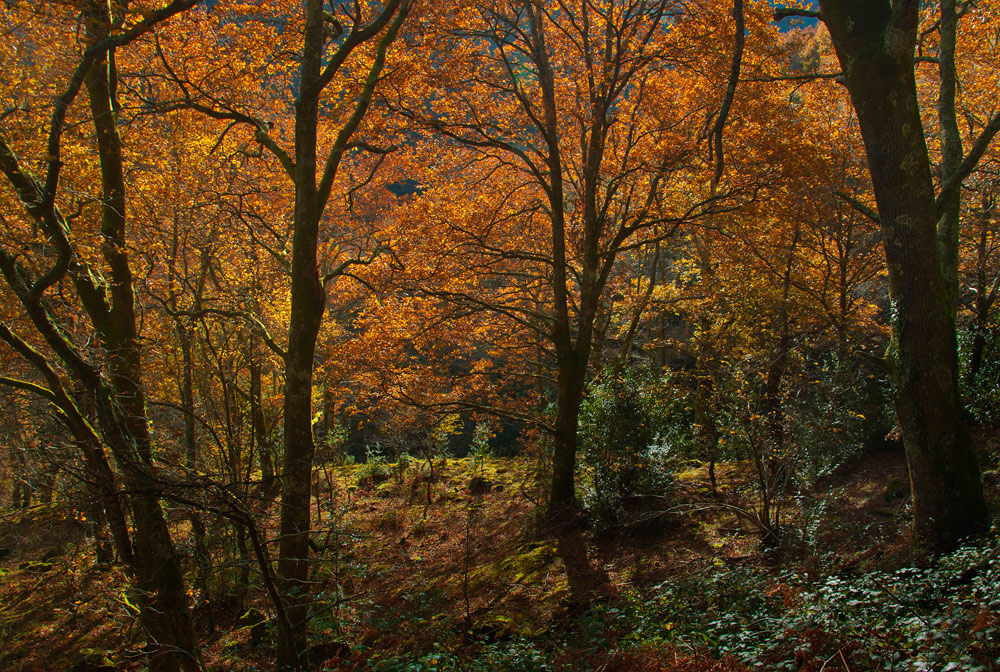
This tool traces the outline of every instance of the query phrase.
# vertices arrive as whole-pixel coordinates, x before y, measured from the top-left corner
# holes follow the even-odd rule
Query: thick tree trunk
[[[241,521],[233,520],[233,529],[237,550],[239,557],[239,566],[235,584],[235,594],[238,610],[241,614],[246,612],[250,605],[250,578],[251,558],[247,542],[247,525]]]
[[[135,523],[136,587],[151,597],[140,601],[143,607],[140,615],[147,637],[149,652],[149,667],[152,672],[172,672],[180,670],[195,672],[202,669],[197,656],[198,651],[189,609],[183,575],[157,498],[150,496],[132,498],[133,518]],[[147,480],[142,486],[137,484],[133,487],[150,487]]]
[[[98,393],[97,411],[104,438],[114,454],[122,472],[125,487],[131,494],[130,499],[134,528],[132,537],[135,575],[135,597],[140,607],[140,618],[149,642],[149,663],[151,672],[201,671],[196,639],[190,614],[182,571],[157,494],[162,486],[151,473],[151,447],[141,388],[135,385],[127,395],[105,390]],[[128,359],[117,361],[114,378],[120,381],[141,379],[141,369],[133,369],[132,374],[126,374],[120,364]],[[127,326],[118,323],[113,328],[127,331]]]
[[[279,667],[298,667],[298,654],[305,648],[308,613],[308,567],[310,519],[311,477],[314,447],[311,423],[312,364],[323,308],[323,296],[315,268],[315,259],[313,255],[313,269],[306,268],[297,282],[295,264],[293,260],[292,315],[286,372],[284,407],[284,457],[283,461],[278,574],[280,578],[279,586],[286,603],[286,611],[292,626],[294,641],[279,640]],[[300,239],[297,229],[295,240]],[[315,247],[315,234],[311,242]]]
[[[309,584],[308,579],[311,481],[314,447],[311,402],[316,345],[324,311],[325,293],[317,258],[319,223],[342,158],[349,147],[349,141],[366,114],[385,63],[385,55],[408,11],[409,2],[390,0],[367,26],[355,25],[324,66],[325,21],[323,0],[304,0],[305,19],[299,95],[295,110],[295,157],[294,164],[295,204],[291,259],[291,306],[285,369],[284,424],[284,449],[278,571],[278,585],[289,627],[281,629],[278,644],[278,669],[299,669],[309,664],[300,657],[306,646],[309,611]],[[317,146],[320,97],[323,89],[354,49],[388,27],[378,42],[374,59],[350,117],[339,130],[317,184]]]
[[[893,340],[890,354],[896,411],[908,460],[913,499],[915,542],[933,552],[942,552],[954,548],[962,538],[986,530],[988,518],[978,467],[959,392],[956,336],[948,289],[941,271],[936,237],[937,213],[929,161],[916,94],[913,58],[919,5],[916,0],[821,0],[822,14],[832,37],[860,123],[877,204],[889,273]]]
[[[557,409],[554,430],[553,470],[548,508],[550,514],[558,514],[575,504],[575,469],[579,416],[591,351],[594,323],[600,290],[597,286],[598,264],[595,229],[600,232],[594,202],[596,190],[590,188],[593,176],[600,163],[600,156],[588,158],[588,193],[584,195],[586,214],[582,286],[574,339],[573,318],[570,307],[569,288],[570,262],[568,258],[566,211],[564,197],[563,170],[555,89],[555,76],[545,39],[544,21],[540,7],[530,7],[529,21],[532,38],[532,57],[538,69],[538,79],[542,94],[543,134],[548,152],[550,223],[551,229],[553,309],[552,339],[557,360]]]
[[[185,459],[185,467],[190,470],[197,470],[197,439],[195,429],[195,411],[193,377],[192,333],[190,326],[183,324],[179,324],[177,330],[182,356],[182,364],[180,392],[184,431]]]
[[[575,469],[579,415],[585,381],[586,363],[580,364],[571,360],[560,367],[558,374],[558,388],[557,409],[555,422],[552,478],[549,505],[550,512],[556,514],[575,500]]]

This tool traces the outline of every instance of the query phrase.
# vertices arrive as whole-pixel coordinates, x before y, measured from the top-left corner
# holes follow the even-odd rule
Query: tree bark
[[[941,182],[951,179],[959,172],[963,159],[963,150],[956,109],[957,73],[955,59],[958,19],[955,0],[940,0],[940,41],[938,50],[939,86],[938,114],[942,158],[940,168]],[[960,187],[952,191],[941,207],[937,231],[941,268],[953,320],[959,305],[959,236],[962,187]]]
[[[266,493],[274,494],[275,477],[271,443],[262,402],[262,373],[260,359],[255,336],[251,332],[250,339],[250,355],[249,359],[250,381],[251,429],[252,427],[251,442],[252,448],[256,449],[261,470],[261,478],[262,490]]]
[[[104,519],[110,530],[119,560],[126,565],[130,573],[134,570],[134,559],[130,535],[113,473],[101,447],[92,443],[85,438],[78,438],[85,460],[85,467],[89,488]]]
[[[291,303],[285,371],[284,406],[284,448],[278,570],[278,585],[290,627],[279,632],[277,669],[301,669],[309,664],[301,655],[306,646],[309,611],[309,545],[312,468],[315,449],[312,427],[312,393],[315,352],[326,300],[317,254],[320,220],[338,169],[350,139],[366,113],[385,62],[385,55],[408,11],[409,2],[390,0],[367,26],[355,25],[334,55],[324,67],[324,0],[304,0],[305,19],[299,95],[295,109],[295,202],[291,257]],[[320,95],[336,69],[332,64],[341,63],[360,44],[374,37],[389,25],[388,29],[380,39],[365,85],[348,120],[340,129],[317,184],[317,146]]]
[[[976,248],[975,296],[972,307],[973,317],[972,329],[973,333],[966,383],[969,389],[975,388],[979,374],[981,370],[989,331],[996,328],[990,326],[990,314],[1000,292],[1000,271],[990,278],[987,271],[990,258],[991,214],[995,207],[995,200],[993,194],[983,197],[979,210],[978,223],[980,227]]]
[[[558,391],[553,450],[553,466],[549,506],[550,513],[557,514],[566,506],[571,506],[575,499],[575,469],[579,415],[585,381],[586,361],[581,366],[573,363],[561,364],[558,373]]]
[[[319,91],[318,86],[322,62],[323,32],[323,0],[305,0],[305,32],[300,81],[301,91],[295,114],[295,202],[291,268],[291,309],[285,370],[284,409],[284,456],[281,497],[278,584],[291,627],[291,633],[280,633],[278,645],[278,669],[303,667],[299,657],[306,647],[309,596],[308,573],[311,473],[314,450],[311,397],[315,349],[326,298],[319,277],[317,250],[319,210],[316,192],[316,157]]]
[[[150,669],[156,672],[193,671],[201,669],[180,567],[158,499],[159,487],[151,473],[151,445],[142,384],[142,368],[126,235],[126,202],[122,145],[117,126],[116,76],[112,45],[128,43],[161,21],[193,5],[193,0],[179,0],[149,13],[129,31],[111,35],[112,19],[109,3],[89,0],[80,5],[88,45],[63,95],[56,99],[48,137],[46,178],[42,183],[25,171],[4,138],[0,137],[0,166],[33,220],[44,227],[56,256],[50,267],[36,280],[8,250],[0,247],[0,269],[38,333],[92,398],[104,443],[114,454],[130,496],[134,526],[135,597],[141,603],[140,618],[149,636]],[[101,175],[100,249],[103,263],[95,270],[74,246],[69,221],[60,214],[56,202],[61,167],[60,148],[68,108],[86,84]],[[93,363],[63,335],[43,294],[68,276],[99,340],[98,363]],[[0,325],[6,333],[2,336],[49,381],[52,390],[39,389],[55,406],[72,406],[48,360]],[[71,286],[64,282],[59,289],[68,292]]]
[[[917,99],[914,72],[914,56],[919,6],[918,0],[820,0],[821,14],[829,29],[861,127],[879,215],[889,275],[893,337],[890,354],[895,406],[907,456],[913,497],[914,542],[932,552],[948,552],[964,538],[987,529],[988,516],[971,436],[965,420],[958,385],[957,344],[948,288],[942,274],[936,236],[937,212],[930,166]]]
[[[30,488],[28,484],[27,465],[24,448],[20,446],[15,446],[12,440],[8,447],[12,468],[11,508],[15,510],[25,508],[30,505]]]
[[[133,284],[126,243],[126,192],[121,138],[117,127],[116,74],[112,52],[95,61],[85,78],[97,141],[102,183],[102,255],[110,273],[109,291],[110,303],[102,335],[107,351],[112,391],[98,394],[97,407],[103,430],[123,469],[126,487],[130,490],[134,525],[134,546],[137,589],[149,596],[140,615],[150,643],[150,669],[156,672],[195,671],[201,668],[182,572],[149,470],[153,461],[142,380],[141,352],[137,334]],[[109,37],[112,20],[109,5],[95,1],[85,9],[88,41],[96,43]]]
[[[179,318],[176,328],[182,356],[182,365],[180,385],[180,393],[184,427],[185,467],[191,472],[198,472],[198,462],[197,437],[195,430],[195,408],[193,363],[193,330],[190,324],[186,322],[186,318]],[[212,600],[207,582],[212,572],[211,557],[207,549],[205,527],[197,510],[193,508],[188,513],[195,548],[194,557],[198,569],[197,580],[200,600],[204,602]],[[215,625],[209,610],[208,615],[208,630],[214,633]]]

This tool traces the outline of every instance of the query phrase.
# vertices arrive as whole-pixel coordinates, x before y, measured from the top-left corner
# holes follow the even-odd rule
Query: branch
[[[860,349],[854,349],[851,353],[862,359],[877,366],[880,369],[890,374],[892,373],[893,369],[892,363],[888,358],[879,356]]]
[[[880,219],[877,212],[853,197],[843,192],[836,192],[836,196],[845,202],[853,208],[876,224],[880,224]]]
[[[779,22],[787,18],[794,17],[816,19],[822,20],[822,16],[820,12],[816,11],[787,7],[776,7],[773,14],[774,21]]]
[[[43,386],[24,380],[12,378],[5,376],[0,376],[0,384],[17,389],[30,392],[41,397],[55,405],[56,403],[56,395],[49,389]]]
[[[100,441],[96,431],[66,391],[58,374],[45,357],[17,334],[12,331],[6,323],[0,322],[0,340],[4,341],[38,371],[47,383],[48,387],[4,377],[0,382],[30,391],[43,397],[59,412],[60,418],[75,436],[87,445],[98,445]]]
[[[341,160],[349,146],[351,137],[360,125],[368,110],[385,64],[387,51],[395,40],[399,30],[406,18],[410,7],[409,1],[399,6],[399,1],[389,4],[373,25],[369,27],[370,35],[367,30],[359,33],[365,35],[365,40],[376,34],[389,19],[394,11],[398,13],[377,46],[375,58],[370,68],[362,91],[352,114],[337,135],[334,145],[329,154],[317,190],[317,202],[320,213],[325,208]],[[321,88],[327,84],[321,81]]]
[[[162,9],[149,12],[144,19],[126,32],[101,40],[86,50],[71,78],[69,85],[62,95],[56,99],[47,143],[48,165],[44,191],[44,199],[37,205],[49,208],[54,204],[60,169],[63,165],[60,156],[61,135],[65,127],[65,118],[69,107],[75,99],[91,67],[110,50],[126,45],[144,34],[163,21],[198,4],[199,0],[175,0]]]
[[[195,319],[211,314],[231,318],[240,318],[249,322],[252,327],[256,328],[262,339],[269,348],[283,360],[287,359],[287,353],[270,334],[263,322],[257,316],[252,313],[244,311],[235,311],[212,308],[204,308],[199,310],[189,311],[178,311],[174,314],[177,316],[183,315]]]
[[[843,72],[835,72],[831,73],[818,73],[794,75],[759,76],[743,78],[739,81],[746,82],[765,83],[787,81],[810,81],[830,79],[840,81],[843,76]]]
[[[66,366],[70,367],[82,381],[89,385],[98,385],[100,378],[98,370],[86,361],[83,356],[67,338],[54,321],[49,307],[31,291],[26,273],[15,257],[0,246],[0,270],[8,285],[20,301],[38,332]],[[18,345],[10,344],[33,363],[45,360],[39,355],[40,360],[36,360],[33,355],[29,357]],[[5,326],[0,322],[0,338],[4,338]]]
[[[976,168],[994,138],[1000,130],[1000,111],[990,119],[990,120],[957,170],[942,183],[940,192],[935,202],[939,212],[953,195],[955,191],[960,189],[962,181]]]
[[[377,17],[363,29],[359,29],[356,20],[344,43],[330,59],[316,83],[317,90],[322,91],[331,81],[351,53],[356,47],[372,38],[384,28],[395,13],[400,10],[404,17],[410,8],[409,0],[400,8],[401,0],[391,0]],[[360,11],[355,19],[360,20]]]
[[[275,140],[267,133],[271,124],[253,116],[233,110],[221,110],[193,101],[185,91],[185,98],[181,101],[157,107],[159,112],[169,112],[182,109],[189,109],[214,119],[247,125],[253,129],[256,141],[270,151],[278,160],[287,175],[294,180],[295,174],[295,163],[289,154],[277,144]],[[226,128],[227,133],[232,125]],[[221,138],[216,142],[221,142]]]
[[[724,171],[723,138],[723,132],[735,95],[741,68],[745,43],[745,25],[743,7],[743,0],[734,0],[732,15],[735,21],[734,50],[727,88],[714,126],[711,133],[715,158],[715,169],[711,183],[713,190],[718,184]]]
[[[330,271],[321,278],[324,285],[334,278],[347,274],[347,271],[353,266],[368,266],[375,262],[377,259],[387,252],[392,252],[388,246],[379,245],[371,254],[368,258],[364,259],[353,258],[346,260]]]
[[[451,412],[459,410],[479,411],[495,417],[521,422],[538,428],[549,433],[554,434],[556,430],[553,424],[545,422],[542,418],[528,413],[522,413],[483,403],[475,403],[462,400],[434,402],[422,402],[405,392],[399,385],[395,394],[388,392],[393,398],[418,409],[441,413]]]

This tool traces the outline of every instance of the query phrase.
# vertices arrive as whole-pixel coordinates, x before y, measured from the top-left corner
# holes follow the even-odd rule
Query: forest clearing
[[[1000,0],[0,0],[0,668],[30,672],[277,670],[475,671],[1000,670],[1000,538],[997,525],[1000,458]]]

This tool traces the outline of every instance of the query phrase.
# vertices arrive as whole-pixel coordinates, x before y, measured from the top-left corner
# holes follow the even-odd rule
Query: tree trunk
[[[325,293],[317,257],[319,223],[341,160],[348,149],[350,140],[368,110],[385,62],[385,55],[407,13],[409,2],[390,0],[367,26],[355,25],[324,67],[324,0],[304,0],[305,19],[299,95],[295,108],[295,158],[294,162],[295,206],[291,257],[291,305],[285,369],[284,411],[284,452],[278,571],[278,584],[290,627],[280,631],[278,646],[278,669],[308,667],[308,662],[300,658],[306,646],[309,605],[308,572],[312,467],[315,448],[312,429],[312,393],[315,352],[325,304]],[[388,29],[378,41],[375,56],[351,115],[339,130],[317,185],[317,147],[320,94],[337,69],[332,64],[342,63],[357,46],[379,34],[388,25]]]
[[[250,394],[251,416],[251,446],[256,449],[261,470],[262,491],[274,493],[272,489],[275,481],[275,475],[269,434],[263,410],[262,397],[262,375],[261,366],[255,336],[251,333],[250,341],[251,345],[251,351],[249,360],[250,374]]]
[[[984,196],[979,211],[979,221],[980,229],[976,247],[977,252],[975,286],[975,298],[973,304],[973,338],[971,346],[966,382],[969,389],[974,389],[982,366],[988,335],[992,328],[990,324],[990,314],[1000,291],[1000,272],[991,279],[987,275],[990,258],[990,235],[991,213],[995,206],[992,196]]]
[[[179,321],[176,328],[182,355],[182,364],[180,392],[184,426],[185,466],[190,472],[196,472],[198,468],[197,436],[195,430],[195,405],[193,381],[193,330],[190,324]],[[194,542],[194,559],[198,568],[197,579],[199,598],[202,603],[211,601],[208,580],[212,572],[211,557],[207,549],[205,527],[197,510],[192,507],[188,514]],[[214,633],[215,625],[209,609],[208,614],[208,630]]]
[[[281,633],[278,644],[278,669],[302,667],[300,656],[306,647],[309,598],[308,573],[311,474],[314,450],[311,397],[315,348],[324,308],[325,294],[319,278],[317,247],[319,216],[316,181],[316,157],[319,91],[318,86],[322,62],[323,30],[323,0],[305,0],[305,32],[301,71],[301,93],[296,105],[295,126],[295,205],[291,268],[291,307],[285,375],[284,404],[284,459],[283,463],[278,574],[279,587],[291,627],[288,635]]]
[[[785,421],[782,393],[782,386],[787,366],[789,352],[792,342],[788,309],[792,273],[799,236],[799,231],[797,227],[787,258],[783,282],[782,304],[779,312],[777,330],[780,334],[779,339],[768,363],[764,391],[764,401],[770,445],[763,444],[768,450],[766,460],[768,477],[767,486],[777,492],[783,492],[789,487],[794,476],[792,461],[786,450]]]
[[[571,360],[560,366],[558,374],[558,390],[557,407],[554,436],[553,467],[549,507],[550,513],[557,514],[566,506],[575,501],[575,468],[579,414],[585,381],[586,363],[580,364]]]
[[[11,441],[8,448],[12,466],[12,475],[11,508],[15,510],[25,508],[30,505],[30,488],[28,484],[27,463],[25,455],[25,451],[23,447],[15,447],[15,441]]]
[[[938,108],[939,131],[941,143],[941,156],[940,175],[942,182],[950,179],[958,172],[963,160],[963,149],[956,111],[957,76],[955,58],[958,19],[955,0],[940,0],[940,41],[938,51],[938,66],[940,78]],[[962,189],[954,190],[942,205],[937,230],[939,253],[943,279],[953,320],[956,316],[959,304],[959,233]]]
[[[150,473],[152,455],[142,382],[143,378],[134,307],[133,285],[126,244],[126,200],[122,145],[117,124],[117,103],[114,97],[116,75],[113,54],[96,60],[87,75],[86,82],[97,141],[102,181],[102,254],[110,276],[109,288],[110,308],[104,316],[102,338],[107,348],[111,390],[98,392],[97,407],[103,432],[123,471],[126,487],[134,493],[131,498],[134,526],[134,549],[137,589],[148,596],[140,615],[150,643],[150,669],[156,672],[195,671],[201,668],[182,572],[156,492],[158,488]],[[109,37],[112,21],[109,5],[94,1],[85,8],[88,41],[96,43]]]
[[[716,412],[714,380],[708,370],[709,364],[703,361],[709,357],[702,347],[700,350],[695,371],[697,378],[693,414],[693,418],[696,428],[696,438],[699,456],[708,462],[708,474],[711,488],[714,493],[717,489],[716,463],[718,454],[719,433],[716,423]]]
[[[914,52],[918,18],[918,0],[821,0],[822,15],[829,29],[861,127],[879,215],[889,275],[893,338],[890,355],[895,406],[908,461],[913,498],[914,542],[932,552],[945,552],[955,547],[963,538],[987,529],[988,517],[979,472],[958,389],[957,343],[948,290],[941,269],[936,238],[937,212],[928,154],[923,133],[914,77]]]
[[[102,507],[100,494],[97,488],[88,480],[86,484],[87,494],[87,500],[84,507],[85,512],[88,518],[86,527],[87,533],[93,537],[97,565],[109,565],[115,560],[114,547],[107,535],[108,529],[106,517]]]
[[[246,612],[250,605],[250,575],[251,559],[247,541],[247,527],[245,523],[239,520],[233,520],[233,529],[237,550],[239,557],[239,566],[235,584],[235,594],[238,610],[241,614]]]
[[[38,477],[37,498],[38,503],[43,504],[51,504],[53,497],[57,469],[56,465],[50,465],[41,471]]]
[[[107,523],[120,561],[125,564],[129,572],[133,572],[134,560],[132,545],[125,516],[113,474],[101,447],[81,438],[81,448],[84,454],[88,488],[103,521],[98,520],[96,524]]]

